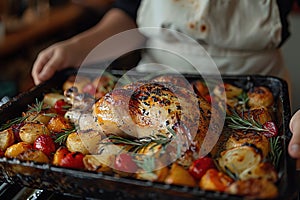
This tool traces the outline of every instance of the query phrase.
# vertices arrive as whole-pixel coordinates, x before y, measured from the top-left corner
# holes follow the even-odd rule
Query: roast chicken
[[[107,135],[112,134],[132,138],[145,138],[143,137],[162,135],[171,138],[175,132],[180,138],[180,142],[184,147],[191,146],[197,154],[197,158],[201,154],[206,155],[212,148],[218,139],[223,127],[221,123],[220,114],[217,109],[214,109],[209,102],[202,97],[195,94],[192,87],[189,83],[183,81],[177,80],[173,77],[161,77],[145,82],[136,82],[118,88],[108,93],[94,104],[93,109],[93,114],[102,130]]]

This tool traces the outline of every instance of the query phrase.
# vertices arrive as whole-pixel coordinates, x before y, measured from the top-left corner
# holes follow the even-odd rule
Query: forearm
[[[99,23],[92,28],[78,35],[77,35],[70,39],[70,41],[80,45],[80,49],[83,54],[88,54],[92,49],[105,40],[110,37],[121,32],[132,29],[136,28],[136,24],[134,20],[126,14],[126,13],[119,9],[111,9],[102,19]]]

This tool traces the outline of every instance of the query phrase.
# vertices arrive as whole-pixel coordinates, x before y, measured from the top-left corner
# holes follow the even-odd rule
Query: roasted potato
[[[32,161],[40,163],[49,163],[49,159],[46,154],[45,154],[41,151],[39,150],[29,149],[21,153],[17,156],[18,159],[28,161]]]
[[[14,144],[7,148],[5,152],[5,157],[13,158],[17,158],[16,157],[24,152],[29,150],[32,149],[32,145],[26,142],[20,142],[15,144]]]
[[[62,160],[70,151],[67,151],[69,150],[65,147],[62,146],[58,148],[55,153],[53,157],[53,161],[52,164],[59,166]]]
[[[15,138],[14,134],[12,130],[12,128],[9,128],[5,130],[0,132],[0,150],[4,151],[15,142]]]
[[[51,119],[47,125],[47,128],[52,132],[56,133],[65,132],[63,131],[68,130],[72,128],[72,126],[69,121],[62,116],[58,115],[52,118]]]
[[[222,169],[225,172],[229,170],[236,175],[240,175],[243,171],[247,169],[251,166],[257,165],[261,162],[263,158],[260,152],[254,147],[250,145],[245,145],[237,147],[221,152],[221,157],[218,159],[219,165]]]
[[[90,130],[92,131],[80,132],[74,132],[70,134],[69,135],[66,141],[66,145],[69,151],[74,152],[80,152],[84,154],[90,154],[91,152],[95,152],[95,150],[101,139],[101,135],[97,132]]]
[[[51,118],[51,116],[44,112],[42,113],[32,112],[30,113],[26,113],[27,118],[26,119],[25,121],[28,122],[32,122],[41,123],[47,125]]]
[[[240,180],[246,180],[251,178],[262,179],[266,179],[275,183],[278,179],[278,174],[273,165],[267,162],[262,162],[257,165],[251,166],[240,174],[239,176]]]
[[[272,117],[267,108],[262,106],[260,107],[253,107],[248,111],[243,113],[244,118],[248,119],[252,119],[259,123],[263,125],[265,123],[269,121],[272,121]]]
[[[219,191],[225,191],[229,185],[233,182],[233,179],[232,179],[228,176],[222,172],[219,171],[215,169],[208,169],[201,179],[199,183],[199,187],[202,189],[206,190]]]
[[[112,168],[109,166],[108,166],[102,162],[101,161],[101,155],[85,155],[84,159],[83,157],[83,162],[86,169],[90,171],[105,172],[112,172]]]
[[[273,105],[274,103],[274,98],[272,93],[267,87],[259,86],[261,87],[256,87],[248,92],[248,99],[249,97],[248,103],[249,107],[254,108],[267,107],[267,108]]]
[[[55,103],[59,100],[62,99],[66,101],[66,97],[64,95],[57,93],[48,93],[44,95],[43,102],[48,105],[52,107],[54,107]]]
[[[226,189],[226,192],[230,193],[230,194],[246,196],[250,199],[273,199],[278,196],[278,189],[275,184],[271,181],[269,181],[266,179],[250,179],[246,180],[240,180],[233,183]]]
[[[242,131],[233,131],[229,138],[228,139],[225,144],[225,149],[230,149],[241,146],[245,144],[251,144],[262,151],[263,157],[266,158],[266,157],[270,151],[270,144],[268,138],[262,134],[258,132],[252,131],[246,131],[248,132]]]
[[[197,184],[196,180],[190,175],[188,171],[178,164],[177,163],[173,163],[170,170],[169,169],[169,173],[165,180],[165,183],[170,184],[180,185],[184,185],[192,187],[195,187]]]
[[[19,135],[21,140],[28,143],[33,144],[36,139],[41,135],[46,134],[46,135],[50,135],[50,133],[48,129],[45,125],[41,123],[36,123],[32,122],[30,123],[26,123],[20,130]]]
[[[235,98],[240,95],[241,95],[243,91],[244,90],[231,84],[225,83],[224,84],[216,86],[213,91],[213,94],[218,97],[222,99],[227,98],[227,99],[231,99]]]

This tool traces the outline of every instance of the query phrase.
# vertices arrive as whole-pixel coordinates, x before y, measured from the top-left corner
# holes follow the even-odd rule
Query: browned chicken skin
[[[124,136],[128,135],[133,137],[140,138],[162,134],[171,138],[170,128],[177,133],[180,132],[185,143],[191,144],[195,152],[203,154],[207,154],[215,144],[222,130],[222,126],[216,109],[212,109],[212,106],[203,98],[196,95],[190,85],[184,86],[178,86],[170,83],[162,82],[139,82],[130,84],[112,91],[95,103],[93,111],[98,123],[103,130],[105,134],[115,134]],[[212,112],[214,115],[214,126],[210,126]],[[157,81],[163,79],[155,79]]]

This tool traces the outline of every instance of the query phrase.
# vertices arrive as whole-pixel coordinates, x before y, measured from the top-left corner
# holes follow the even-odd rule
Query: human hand
[[[76,43],[70,40],[67,40],[62,42],[55,44],[40,52],[33,66],[32,71],[32,75],[34,82],[36,85],[51,78],[55,73],[57,71],[59,71],[68,67],[75,67],[79,66],[81,62],[84,58],[82,52],[81,54],[80,49]]]
[[[300,169],[300,110],[298,110],[293,116],[291,120],[290,121],[290,130],[292,131],[293,135],[289,144],[288,150],[291,157],[296,158],[297,160],[297,169]]]

